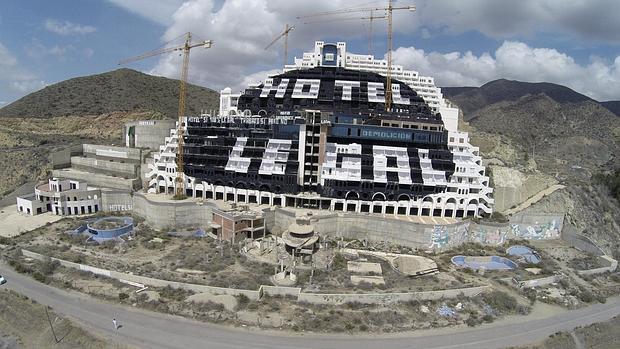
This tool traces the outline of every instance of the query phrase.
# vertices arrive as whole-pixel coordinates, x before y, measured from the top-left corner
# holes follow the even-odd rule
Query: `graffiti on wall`
[[[481,244],[498,246],[503,244],[510,239],[543,240],[560,238],[562,226],[562,218],[554,217],[547,222],[525,223],[511,224],[504,226],[496,226],[466,222],[460,224],[450,225],[435,225],[430,231],[430,240],[428,248],[435,250],[445,250],[459,245],[466,242],[472,242]]]
[[[512,234],[517,238],[529,240],[535,240],[556,239],[560,237],[561,227],[560,220],[554,219],[546,223],[522,224],[511,224]]]
[[[471,233],[469,241],[478,243],[482,244],[493,245],[497,246],[503,244],[506,240],[506,236],[508,235],[506,230],[502,231],[502,228],[496,227],[487,227],[478,225],[476,231]]]
[[[460,245],[469,239],[469,222],[465,222],[465,223],[453,226],[437,225],[434,226],[431,234],[429,249],[445,249]]]

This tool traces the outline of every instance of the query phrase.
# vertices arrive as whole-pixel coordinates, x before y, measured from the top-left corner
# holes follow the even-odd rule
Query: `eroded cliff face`
[[[591,237],[610,253],[620,250],[618,243],[620,239],[620,207],[607,188],[595,179],[596,174],[608,172],[618,166],[618,156],[620,152],[620,118],[593,101],[559,103],[543,94],[525,96],[512,101],[502,101],[485,106],[472,112],[468,123],[461,120],[460,128],[470,133],[472,144],[479,147],[494,189],[495,210],[500,213],[520,204],[537,193],[556,184],[561,184],[566,187],[543,197],[524,211],[533,213],[566,213],[567,220],[580,231]]]

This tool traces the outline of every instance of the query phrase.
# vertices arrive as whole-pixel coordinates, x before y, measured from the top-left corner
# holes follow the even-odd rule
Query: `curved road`
[[[534,318],[520,317],[504,320],[474,328],[455,328],[427,330],[392,336],[372,336],[320,335],[316,334],[294,335],[256,330],[237,329],[199,322],[176,316],[167,315],[104,302],[78,293],[58,289],[39,283],[27,276],[16,273],[4,264],[0,264],[2,268],[0,273],[9,280],[3,287],[7,287],[53,308],[56,312],[72,318],[84,328],[114,341],[142,348],[241,348],[299,349],[314,348],[329,349],[402,348],[457,349],[503,348],[509,346],[525,345],[545,338],[555,332],[606,320],[620,314],[620,297],[610,298],[606,304],[597,304],[578,310],[561,312],[551,315]],[[114,317],[119,320],[120,329],[115,332],[111,321]]]

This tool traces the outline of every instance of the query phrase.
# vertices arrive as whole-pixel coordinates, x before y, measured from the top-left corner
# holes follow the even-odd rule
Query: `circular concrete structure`
[[[93,240],[100,242],[112,239],[115,239],[126,234],[127,234],[133,230],[133,218],[129,217],[115,217],[105,217],[97,220],[91,223],[87,224],[87,229]]]
[[[466,256],[458,255],[451,258],[453,264],[459,267],[468,268],[475,270],[483,269],[488,270],[512,270],[518,267],[516,263],[511,260],[504,257],[496,256]]]
[[[306,255],[315,253],[318,249],[318,242],[319,236],[315,233],[312,225],[306,225],[292,224],[282,235],[282,239],[284,242],[286,250],[289,254],[306,254]]]
[[[517,257],[525,263],[534,264],[538,264],[541,259],[539,254],[535,251],[526,246],[519,245],[515,245],[510,247],[506,250],[506,254]]]

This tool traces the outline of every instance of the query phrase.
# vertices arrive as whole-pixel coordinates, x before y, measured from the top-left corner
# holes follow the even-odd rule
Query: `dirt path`
[[[565,186],[560,184],[555,184],[537,193],[531,197],[514,208],[506,210],[502,213],[505,215],[511,215],[521,211],[536,203],[544,197],[558,190],[565,188]]]

